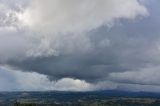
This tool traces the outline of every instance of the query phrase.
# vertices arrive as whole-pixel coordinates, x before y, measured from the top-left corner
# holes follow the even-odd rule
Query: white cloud
[[[83,80],[68,78],[63,78],[57,81],[53,81],[49,80],[47,76],[45,75],[40,74],[33,72],[23,72],[14,70],[10,71],[6,68],[2,67],[0,69],[0,91],[14,91],[12,90],[19,91],[44,91],[49,90],[66,91],[86,91],[93,90],[93,85]]]
[[[39,42],[30,49],[27,54],[29,56],[37,57],[44,56],[49,56],[54,55],[54,56],[67,54],[71,54],[77,52],[83,52],[81,53],[87,52],[93,49],[95,47],[94,46],[90,40],[90,38],[88,37],[86,32],[89,32],[98,28],[102,26],[109,26],[114,23],[115,20],[122,19],[133,19],[140,15],[148,15],[147,9],[141,4],[136,0],[93,0],[91,3],[90,0],[80,0],[82,1],[76,0],[44,0],[46,1],[40,0],[33,0],[28,7],[24,9],[21,13],[18,14],[18,18],[21,23],[23,27],[28,28],[29,30],[34,32],[33,37],[39,40]],[[47,39],[47,46],[45,42],[46,42]]]
[[[75,79],[69,78],[64,78],[59,80],[58,80],[55,85],[55,90],[66,91],[88,91],[93,90],[93,87],[92,89],[93,85],[89,83],[88,83],[84,80]]]
[[[21,2],[23,1],[15,2],[18,0],[13,0],[16,1],[12,3],[2,0],[4,1],[0,1],[0,8],[4,11],[0,11],[0,32],[1,40],[3,40],[3,47],[0,51],[0,57],[5,58],[0,60],[9,60],[14,58],[18,56],[24,59],[28,57],[45,57],[55,55],[53,56],[80,53],[85,53],[90,51],[94,49],[94,45],[89,37],[86,33],[103,26],[107,26],[114,23],[115,19],[133,19],[137,16],[142,15],[147,15],[148,13],[146,8],[136,0],[93,0],[91,3],[90,0],[80,0],[82,1],[76,0],[44,0],[46,1],[40,0],[27,1]],[[14,40],[18,35],[18,42],[9,41],[5,38],[9,38],[12,36]],[[6,53],[9,55],[2,55]],[[105,46],[104,43],[101,45]]]
[[[136,0],[93,0],[91,3],[90,0],[80,0],[82,1],[76,0],[44,0],[46,1],[40,0],[33,0],[33,1],[30,6],[26,9],[24,11],[22,14],[19,14],[19,18],[24,25],[26,25],[30,28],[36,30],[49,33],[49,32],[56,33],[81,32],[89,31],[95,29],[104,25],[105,26],[111,24],[116,19],[126,18],[127,19],[133,19],[138,15],[147,15],[148,13],[145,7],[142,5]]]

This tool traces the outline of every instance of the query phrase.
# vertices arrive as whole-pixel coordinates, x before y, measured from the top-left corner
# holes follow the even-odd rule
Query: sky
[[[160,0],[78,0],[4,0],[0,0],[0,91],[46,91],[50,90],[69,91],[82,91],[105,90],[120,90],[139,91],[160,92],[160,35],[159,37],[160,31],[160,13],[159,8],[160,4]]]

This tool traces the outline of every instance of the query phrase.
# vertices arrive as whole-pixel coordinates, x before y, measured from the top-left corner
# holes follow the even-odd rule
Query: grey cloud
[[[101,9],[98,4],[99,10],[103,13],[106,13],[103,20],[98,17],[94,20],[89,20],[94,17],[86,17],[87,19],[82,20],[78,18],[78,22],[71,21],[74,19],[76,11],[67,15],[70,12],[66,12],[66,14],[59,14],[65,12],[60,7],[56,7],[61,10],[55,12],[56,13],[58,14],[57,17],[62,17],[60,16],[69,17],[65,19],[66,23],[61,22],[58,20],[48,20],[52,24],[48,24],[45,20],[44,25],[43,22],[46,18],[50,16],[50,13],[55,13],[51,10],[51,11],[46,10],[46,8],[42,6],[41,8],[34,5],[40,5],[43,3],[36,0],[35,1],[30,8],[26,6],[26,11],[22,9],[22,11],[18,12],[18,15],[17,19],[20,19],[17,24],[15,30],[6,29],[4,30],[0,30],[0,37],[3,39],[0,39],[0,61],[1,65],[6,65],[13,69],[17,69],[22,71],[31,72],[36,72],[47,75],[53,79],[59,80],[65,78],[73,78],[87,81],[103,88],[103,84],[107,85],[107,83],[112,84],[114,89],[123,88],[123,89],[127,88],[128,84],[138,84],[138,89],[142,88],[140,86],[145,84],[152,85],[158,85],[158,76],[154,79],[148,82],[147,78],[150,77],[149,74],[153,70],[146,68],[150,66],[155,67],[160,63],[159,53],[160,55],[160,43],[159,30],[160,24],[158,23],[160,15],[158,13],[159,8],[158,1],[153,2],[152,4],[147,6],[150,16],[146,17],[135,17],[141,15],[148,15],[146,8],[136,0],[131,0],[127,1],[129,3],[133,4],[133,11],[130,15],[130,11],[124,14],[120,9],[121,5],[119,2],[111,0],[106,1],[108,6],[111,3],[118,12],[114,14],[109,14],[109,20],[107,12],[111,13],[112,8],[108,10],[104,11],[107,8]],[[40,17],[35,17],[36,20],[25,19],[24,17],[26,14],[33,15],[33,13],[37,13],[37,14],[42,16],[46,14],[46,17],[38,18]],[[56,0],[55,1],[47,0],[46,4],[56,2],[54,3],[58,3],[58,6],[62,4]],[[138,74],[143,74],[144,72],[144,77],[134,77]],[[113,21],[114,23],[113,27],[108,27],[108,24],[112,23]],[[38,13],[42,8],[43,12],[47,11],[47,13]],[[96,20],[102,22],[101,24],[96,24]],[[158,69],[152,73],[159,73]],[[69,25],[69,29],[63,29],[63,27],[68,27]],[[127,0],[120,0],[125,3]],[[67,6],[73,4],[69,2]],[[52,19],[54,16],[54,14],[51,14]],[[65,8],[70,10],[69,6]],[[124,8],[127,10],[128,5]],[[130,75],[129,79],[128,79],[127,75]],[[81,9],[76,9],[81,12]],[[126,85],[121,84],[126,82]],[[105,89],[109,86],[104,86]],[[94,3],[99,2],[95,0]],[[125,20],[127,19],[134,19],[132,20]],[[56,28],[53,31],[52,28]],[[141,69],[145,69],[142,72]],[[89,10],[87,10],[87,15]],[[93,14],[94,16],[97,12]],[[78,15],[81,13],[76,13]],[[103,16],[103,14],[98,15]]]
[[[146,38],[147,35],[140,35],[135,37],[134,35],[128,35],[127,32],[123,33],[122,32],[127,29],[124,26],[121,30],[121,26],[120,25],[119,30],[120,31],[115,31],[116,29],[112,29],[108,32],[104,31],[104,33],[100,34],[99,31],[96,33],[91,34],[91,40],[94,45],[94,49],[87,53],[79,53],[68,55],[53,56],[47,57],[33,58],[29,58],[24,61],[22,61],[18,62],[14,61],[8,63],[14,66],[17,66],[17,68],[21,68],[26,70],[35,71],[45,74],[50,75],[56,78],[70,77],[82,79],[85,79],[89,81],[95,81],[102,80],[106,78],[107,78],[109,73],[117,72],[132,71],[137,71],[141,68],[147,67],[147,66],[151,64],[156,66],[159,62],[157,51],[156,54],[157,48],[155,45],[160,41],[157,39],[151,39],[155,41],[149,43],[150,39],[151,38]],[[109,40],[109,44],[107,46],[103,47],[97,44],[104,41],[104,39],[105,39]],[[99,32],[99,36],[95,36],[98,34]]]
[[[155,67],[156,66],[151,66],[149,67],[140,69],[136,71],[131,71],[119,73],[111,73],[109,76],[112,81],[114,81],[122,83],[134,84],[145,85],[158,85],[158,86],[160,85],[159,80],[160,73],[159,70],[160,69],[159,66]]]

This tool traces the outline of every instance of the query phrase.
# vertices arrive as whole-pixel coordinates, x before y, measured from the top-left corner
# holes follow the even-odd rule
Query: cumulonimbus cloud
[[[21,1],[19,4],[19,10],[7,7],[11,5],[4,4],[2,8],[6,11],[2,11],[1,16],[3,19],[0,20],[1,28],[5,27],[14,29],[15,27],[16,32],[12,32],[16,36],[21,35],[21,38],[28,36],[28,38],[30,41],[28,47],[26,49],[26,53],[22,53],[28,56],[45,56],[55,55],[63,54],[61,55],[68,54],[76,52],[74,51],[85,52],[91,50],[94,46],[89,38],[86,33],[98,28],[102,26],[107,26],[111,24],[116,20],[121,19],[133,19],[140,15],[147,15],[148,13],[145,7],[136,0],[99,0],[95,0],[91,2],[88,0],[81,0],[83,1],[75,0],[71,0],[67,1],[63,0],[44,0],[46,1],[38,0],[34,0],[27,4],[29,5],[24,8],[21,7]],[[7,32],[6,36],[9,33]]]
[[[144,16],[148,15],[148,12],[144,5],[137,0],[70,0],[33,0],[26,4],[24,8],[20,2],[18,8],[15,4],[11,9],[10,5],[12,4],[3,3],[3,7],[6,12],[0,12],[0,16],[5,17],[5,18],[0,19],[0,62],[3,66],[4,64],[24,71],[33,71],[51,76],[53,78],[59,79],[68,77],[82,79],[93,82],[99,81],[97,80],[101,79],[105,79],[110,71],[124,71],[128,70],[128,67],[132,67],[132,63],[131,60],[136,57],[134,54],[130,53],[131,49],[135,51],[144,47],[141,47],[134,49],[133,45],[126,41],[134,42],[135,41],[139,44],[146,44],[146,42],[142,42],[134,38],[132,39],[128,39],[128,36],[118,33],[109,34],[106,38],[106,34],[100,34],[106,31],[106,29],[114,24],[117,20],[130,19],[132,20],[139,16]],[[133,55],[132,59],[130,58],[124,59],[123,57],[125,53]],[[107,28],[100,33],[97,33],[101,27],[103,27]],[[144,65],[134,62],[133,66],[138,64],[138,66]],[[119,35],[122,35],[123,40],[120,39]],[[129,51],[124,53],[125,49]],[[125,48],[121,47],[126,44]]]
[[[91,50],[95,47],[94,46],[88,37],[86,33],[96,29],[103,26],[109,26],[113,24],[115,20],[124,19],[133,19],[140,15],[148,15],[147,9],[141,4],[136,0],[127,0],[129,1],[121,0],[95,0],[91,2],[88,0],[71,0],[67,1],[63,0],[44,0],[46,1],[38,0],[33,0],[28,7],[23,10],[22,8],[22,12],[17,15],[20,22],[22,26],[26,27],[30,30],[34,32],[36,32],[31,36],[35,36],[32,38],[34,38],[38,39],[37,44],[33,44],[33,48],[30,49],[27,53],[28,56],[39,56],[62,55],[66,54],[75,53],[75,51],[82,52],[87,52]]]

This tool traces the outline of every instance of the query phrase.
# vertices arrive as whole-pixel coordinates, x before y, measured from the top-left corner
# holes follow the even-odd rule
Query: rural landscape
[[[155,93],[137,92],[132,92],[120,91],[108,90],[110,91],[106,91],[88,92],[60,92],[56,91],[44,92],[6,92],[0,93],[0,106],[159,106],[160,104],[160,94]]]

